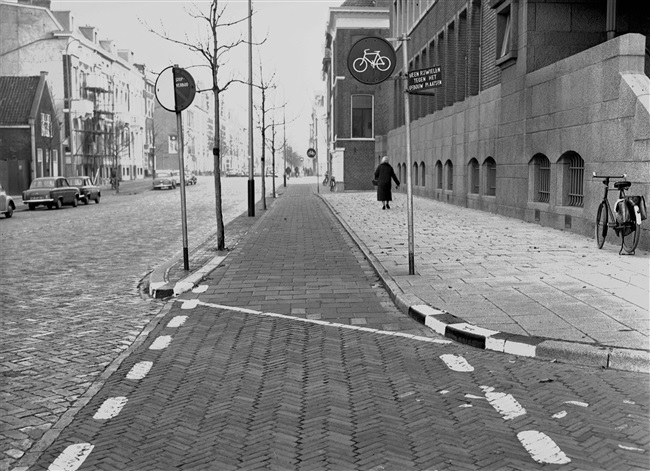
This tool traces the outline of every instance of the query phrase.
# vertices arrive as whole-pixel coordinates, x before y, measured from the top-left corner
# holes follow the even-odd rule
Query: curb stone
[[[650,351],[610,347],[521,335],[491,330],[474,325],[445,311],[440,310],[427,304],[412,293],[405,293],[380,262],[325,198],[318,194],[320,198],[355,242],[378,275],[393,301],[400,310],[418,322],[430,328],[439,334],[455,341],[481,349],[550,361],[621,370],[635,372],[650,373]]]

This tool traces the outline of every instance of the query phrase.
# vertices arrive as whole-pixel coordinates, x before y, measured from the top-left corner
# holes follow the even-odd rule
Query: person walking
[[[383,156],[381,162],[375,172],[375,180],[377,183],[377,201],[381,201],[383,205],[382,210],[391,209],[389,204],[392,199],[391,180],[394,180],[396,184],[396,188],[399,188],[400,182],[397,177],[392,166],[388,162],[388,156]]]

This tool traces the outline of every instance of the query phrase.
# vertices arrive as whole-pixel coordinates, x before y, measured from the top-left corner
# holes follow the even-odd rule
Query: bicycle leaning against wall
[[[593,178],[602,178],[605,186],[603,199],[599,205],[596,216],[595,234],[598,248],[602,248],[609,228],[613,229],[616,235],[621,237],[621,248],[618,254],[626,254],[633,255],[639,242],[641,231],[640,227],[641,223],[647,216],[644,196],[629,196],[625,194],[625,190],[630,188],[631,182],[624,180],[613,182],[613,189],[609,188],[610,179],[624,179],[627,175],[613,176],[597,175],[594,171]],[[620,192],[613,211],[608,199],[608,192],[615,189]]]

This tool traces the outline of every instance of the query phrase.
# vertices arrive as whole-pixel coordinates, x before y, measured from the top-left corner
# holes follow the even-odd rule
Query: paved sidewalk
[[[328,216],[328,205],[361,250],[400,310],[440,334],[477,347],[551,360],[634,371],[650,371],[648,287],[650,253],[638,250],[636,256],[619,256],[617,246],[608,244],[601,250],[588,238],[508,218],[416,197],[414,203],[415,275],[408,275],[406,195],[396,194],[390,210],[382,211],[373,192],[316,193],[315,186],[292,181],[277,200],[272,201],[268,212],[258,218],[243,216],[226,232],[237,238],[262,236],[259,257],[272,265],[282,263],[273,257],[273,244],[295,243],[295,240],[271,238],[271,225],[282,223],[282,211],[310,210]],[[182,260],[158,270],[151,278],[163,279],[179,294],[190,289],[207,276],[218,277],[222,267],[228,265],[228,254],[215,254],[209,239],[190,258],[190,274],[178,268]],[[285,313],[317,316],[317,303],[312,311],[304,300],[302,308],[287,302]],[[353,246],[332,248],[314,244],[311,251],[322,250],[321,257],[357,249]],[[299,223],[291,230],[298,232],[323,230]],[[251,309],[265,309],[264,303],[258,299],[247,302]],[[220,293],[213,302],[221,302],[230,293]],[[247,295],[230,300],[242,302]],[[236,246],[236,239],[226,245]],[[327,204],[315,204],[320,199]]]

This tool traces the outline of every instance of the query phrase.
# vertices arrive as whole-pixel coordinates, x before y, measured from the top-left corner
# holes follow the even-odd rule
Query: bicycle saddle
[[[625,189],[629,188],[631,186],[631,182],[627,181],[618,181],[620,182],[616,182],[613,184],[614,188],[619,189],[617,190]]]

